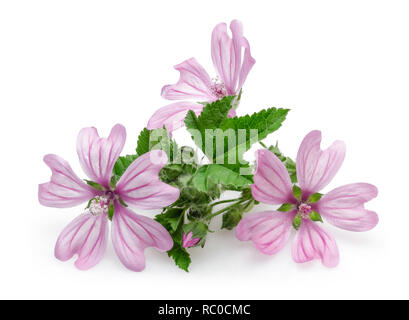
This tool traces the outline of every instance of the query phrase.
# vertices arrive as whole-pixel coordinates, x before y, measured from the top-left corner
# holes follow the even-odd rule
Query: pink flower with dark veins
[[[55,257],[65,262],[77,254],[76,267],[82,270],[88,269],[96,265],[103,257],[107,246],[108,230],[108,220],[112,218],[112,227],[111,232],[114,248],[121,262],[128,268],[134,271],[142,271],[145,267],[144,248],[153,247],[161,251],[169,251],[173,245],[173,241],[167,230],[160,224],[152,219],[135,213],[127,207],[129,205],[142,210],[158,209],[169,205],[179,198],[179,190],[160,181],[158,174],[161,169],[167,162],[166,153],[160,150],[152,151],[141,156],[132,163],[121,177],[117,183],[112,182],[112,174],[113,168],[125,144],[126,134],[125,128],[121,125],[115,125],[108,138],[100,138],[96,129],[92,127],[82,129],[78,135],[77,144],[77,151],[80,163],[84,171],[92,181],[87,184],[74,173],[67,161],[55,155],[46,155],[43,160],[50,167],[52,174],[50,181],[39,185],[38,197],[41,204],[45,206],[61,208],[71,207],[88,202],[85,212],[72,221],[62,232],[57,241],[55,249]]]
[[[321,150],[321,131],[312,131],[304,138],[299,149],[296,161],[296,169],[299,185],[293,187],[288,173],[282,162],[270,150],[258,150],[257,155],[257,169],[255,173],[252,188],[253,197],[259,202],[274,205],[283,205],[276,211],[266,211],[253,214],[242,219],[236,230],[236,237],[242,241],[252,241],[257,249],[262,253],[272,255],[282,249],[289,239],[293,225],[297,232],[292,248],[292,256],[295,262],[301,263],[320,258],[326,267],[335,267],[339,262],[339,254],[336,242],[332,236],[320,226],[324,220],[342,229],[358,232],[370,230],[378,224],[378,216],[375,212],[365,209],[364,204],[377,196],[377,188],[371,184],[363,183],[354,183],[337,188],[324,195],[317,193],[327,186],[336,174],[341,166],[345,156],[345,143],[336,140],[327,150]]]
[[[165,125],[169,132],[184,126],[184,119],[189,109],[199,115],[203,108],[203,103],[213,102],[228,95],[230,96],[234,95],[238,96],[249,72],[255,63],[255,61],[251,55],[249,43],[243,35],[243,28],[241,23],[237,20],[233,20],[230,25],[232,37],[227,34],[227,26],[224,22],[219,24],[213,30],[211,42],[211,53],[213,62],[217,75],[213,80],[203,67],[193,58],[187,60],[175,66],[175,69],[180,72],[180,80],[175,84],[171,85],[167,85],[162,88],[162,97],[169,100],[180,100],[179,102],[173,103],[159,109],[150,119],[148,123],[148,129],[152,129],[161,128]],[[234,107],[230,111],[229,116],[233,117],[236,115]]]
[[[193,238],[193,232],[191,231],[187,234],[183,233],[182,238],[182,240],[183,248],[187,248],[192,247],[198,244],[201,239],[199,238]]]

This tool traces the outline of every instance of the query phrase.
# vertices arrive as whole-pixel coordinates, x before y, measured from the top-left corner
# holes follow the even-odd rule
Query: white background
[[[219,1],[0,1],[1,210],[0,215],[0,298],[97,298],[156,299],[201,298],[205,299],[346,298],[408,298],[409,270],[408,128],[409,86],[409,9],[407,1]],[[347,157],[339,173],[326,190],[351,182],[371,182],[379,188],[379,197],[366,205],[379,213],[380,223],[374,230],[364,233],[353,233],[326,226],[337,240],[341,256],[340,266],[328,270],[318,261],[302,265],[293,264],[290,253],[290,244],[275,256],[263,256],[248,243],[240,243],[232,232],[224,231],[209,235],[206,247],[191,249],[193,263],[189,274],[179,270],[167,256],[154,250],[146,250],[147,269],[140,273],[133,273],[122,266],[110,245],[102,262],[90,271],[82,272],[73,267],[73,260],[63,263],[53,257],[53,248],[58,234],[83,208],[55,209],[40,206],[37,199],[37,185],[49,179],[50,171],[42,161],[43,154],[55,153],[69,161],[76,172],[83,177],[75,151],[76,136],[81,127],[96,126],[102,135],[107,135],[112,125],[119,122],[127,126],[128,138],[124,153],[131,153],[135,147],[137,135],[154,111],[168,102],[159,97],[162,85],[177,82],[178,74],[172,66],[194,56],[214,75],[210,52],[210,35],[215,24],[236,18],[242,20],[256,63],[245,84],[239,115],[250,113],[271,106],[291,108],[291,112],[282,129],[268,139],[268,144],[279,140],[284,153],[295,157],[300,141],[312,129],[323,130],[324,148],[337,138],[347,143]],[[182,130],[175,137],[187,138]]]

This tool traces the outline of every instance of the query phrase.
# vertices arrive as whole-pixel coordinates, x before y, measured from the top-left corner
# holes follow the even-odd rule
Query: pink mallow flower
[[[56,243],[55,252],[56,258],[63,261],[69,260],[74,254],[78,254],[78,258],[75,263],[76,267],[82,270],[88,269],[94,266],[102,259],[107,247],[109,213],[113,213],[111,234],[114,248],[121,262],[128,268],[134,271],[142,271],[145,267],[144,248],[153,247],[161,251],[169,251],[173,245],[173,241],[167,230],[160,224],[152,219],[132,212],[127,205],[143,210],[158,209],[171,204],[179,198],[179,190],[160,181],[158,174],[161,169],[167,162],[167,157],[165,152],[157,150],[145,154],[136,159],[128,168],[115,186],[111,182],[113,168],[123,148],[126,138],[125,128],[121,125],[115,125],[108,138],[100,138],[96,129],[92,127],[82,129],[78,135],[77,144],[77,151],[80,163],[84,171],[92,181],[98,184],[96,188],[89,186],[74,173],[67,161],[55,155],[46,155],[43,160],[50,167],[52,174],[50,182],[39,185],[38,197],[41,204],[50,207],[64,208],[76,206],[88,201],[88,206],[85,212],[72,221],[61,233]]]
[[[213,63],[217,73],[217,77],[212,79],[203,67],[193,58],[187,60],[173,67],[180,72],[180,80],[175,84],[171,85],[167,85],[162,88],[162,97],[169,100],[183,100],[168,105],[155,112],[148,122],[148,129],[163,128],[164,125],[170,132],[184,126],[184,119],[188,111],[192,109],[198,116],[204,107],[203,103],[212,102],[221,98],[227,95],[231,96],[234,95],[238,96],[249,72],[255,63],[255,61],[251,55],[249,43],[243,35],[243,25],[237,20],[233,20],[230,25],[232,37],[227,34],[227,25],[223,23],[218,24],[213,30],[211,42],[211,52]],[[235,116],[235,110],[233,107],[228,115],[232,117]]]
[[[191,230],[190,232],[186,234],[183,231],[182,238],[182,242],[183,248],[187,248],[195,246],[201,239],[199,238],[193,238],[193,233]]]
[[[337,188],[322,196],[318,192],[328,185],[339,169],[345,157],[345,143],[336,140],[327,150],[322,151],[320,147],[321,139],[321,131],[312,131],[304,138],[299,149],[296,161],[296,169],[300,188],[294,187],[300,192],[296,198],[289,175],[283,163],[271,152],[267,150],[258,150],[257,155],[257,167],[252,188],[253,197],[262,203],[274,205],[282,204],[280,211],[270,211],[260,212],[243,218],[236,229],[236,237],[242,241],[252,241],[257,249],[265,254],[272,255],[282,249],[290,237],[292,225],[298,230],[292,246],[292,256],[295,262],[301,263],[320,258],[326,267],[335,267],[339,262],[339,252],[334,238],[320,226],[322,222],[321,217],[335,226],[346,230],[359,232],[370,230],[378,224],[378,216],[375,212],[364,209],[364,204],[377,196],[377,187],[366,183],[354,183]]]

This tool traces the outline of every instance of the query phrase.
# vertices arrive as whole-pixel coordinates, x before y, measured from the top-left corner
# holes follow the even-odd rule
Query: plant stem
[[[211,207],[219,205],[225,203],[236,202],[237,200],[237,202],[241,200],[241,198],[236,198],[238,199],[232,199],[219,201],[212,204],[211,203]]]
[[[246,201],[248,200],[246,199],[237,199],[235,200],[240,200],[235,203],[220,210],[208,216],[207,219],[210,220],[216,216],[227,211],[233,207]]]

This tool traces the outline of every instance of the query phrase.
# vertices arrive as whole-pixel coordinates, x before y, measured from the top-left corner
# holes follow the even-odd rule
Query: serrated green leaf
[[[318,212],[314,211],[310,212],[309,216],[312,221],[319,222],[323,222],[323,220],[321,216]]]
[[[189,112],[185,120],[186,127],[191,134],[196,144],[214,164],[219,164],[236,172],[250,174],[250,170],[249,163],[243,159],[243,155],[254,143],[267,137],[267,135],[277,130],[285,119],[289,110],[272,108],[242,117],[227,118],[227,114],[231,105],[223,103],[223,99],[206,106],[198,118],[193,112]]]
[[[299,201],[301,201],[302,197],[302,191],[300,187],[296,185],[294,185],[293,188],[293,194],[295,198]]]
[[[193,185],[200,191],[204,192],[208,192],[208,184],[209,180],[216,184],[224,184],[222,185],[237,187],[235,188],[246,186],[253,182],[237,173],[227,168],[217,164],[211,164],[209,165],[205,165],[199,168],[194,175],[192,179]]]
[[[310,195],[308,199],[307,198],[307,203],[315,203],[319,201],[323,195],[324,194],[319,193],[315,193],[311,195]]]
[[[302,222],[302,218],[300,214],[297,214],[294,218],[292,222],[293,227],[297,230],[300,228]]]
[[[136,151],[139,157],[144,154],[153,150],[162,150],[166,152],[170,160],[173,158],[173,153],[175,146],[177,150],[176,144],[171,139],[168,132],[165,128],[161,129],[157,129],[149,130],[146,128],[142,130],[138,138],[137,146]]]
[[[183,247],[178,244],[175,244],[173,248],[169,251],[168,252],[168,256],[172,258],[177,266],[183,270],[189,273],[188,268],[191,262],[191,259],[189,253]]]
[[[294,205],[289,203],[286,203],[282,205],[276,210],[282,212],[287,212],[292,210],[293,208],[294,210]]]
[[[192,129],[199,130],[203,135],[206,128],[207,129],[214,129],[219,128],[223,120],[227,119],[228,114],[232,106],[233,101],[235,97],[233,96],[226,96],[221,99],[207,104],[203,109],[201,113],[198,118],[193,111],[189,111],[185,119],[185,123],[186,127],[189,131]]]

